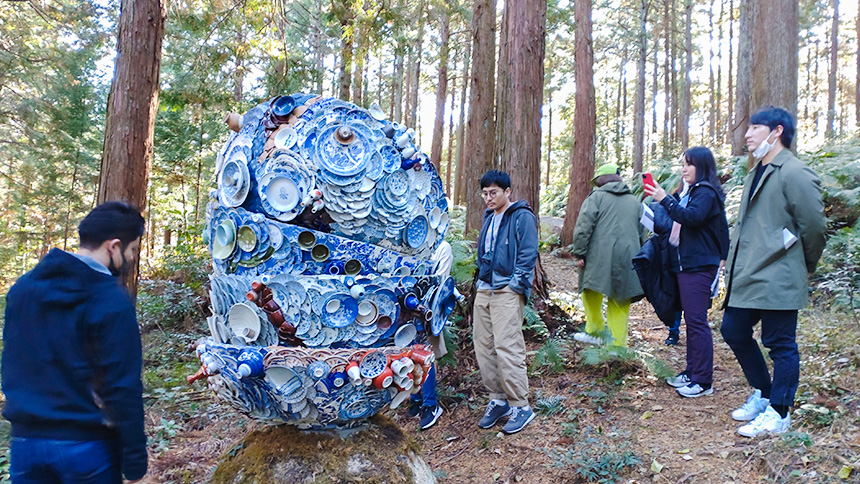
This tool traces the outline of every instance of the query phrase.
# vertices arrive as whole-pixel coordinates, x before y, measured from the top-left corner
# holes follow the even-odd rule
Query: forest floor
[[[778,437],[750,440],[735,433],[739,424],[730,418],[730,411],[744,403],[750,390],[738,365],[716,329],[714,333],[715,356],[714,395],[693,399],[680,398],[661,378],[684,367],[686,347],[684,337],[676,348],[663,345],[667,332],[644,301],[632,306],[628,357],[586,365],[590,350],[567,342],[581,321],[551,312],[547,326],[558,343],[560,369],[541,365],[530,369],[531,401],[539,416],[519,434],[504,436],[498,427],[486,430],[476,427],[487,401],[475,364],[471,343],[467,337],[455,352],[457,364],[440,366],[439,395],[444,413],[434,428],[419,432],[417,419],[406,418],[404,408],[388,412],[420,445],[423,456],[441,482],[464,483],[681,482],[728,483],[781,482],[860,482],[860,394],[856,369],[860,364],[857,322],[839,321],[820,311],[801,312],[801,382],[793,432]],[[160,335],[161,331],[152,331],[143,338],[147,348],[145,381],[151,389],[158,378],[165,383],[146,395],[151,452],[150,471],[143,483],[195,483],[208,481],[221,456],[258,425],[219,401],[201,383],[188,388],[182,380],[197,368],[192,346],[201,333]],[[569,260],[543,254],[543,264],[556,293],[569,296],[576,294],[576,272]],[[544,340],[529,333],[529,361],[546,354]],[[721,312],[713,312],[711,320],[718,323]],[[174,349],[157,347],[170,341]]]

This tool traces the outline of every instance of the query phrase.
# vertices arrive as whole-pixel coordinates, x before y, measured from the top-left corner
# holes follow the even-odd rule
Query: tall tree
[[[645,108],[645,84],[647,48],[647,28],[648,12],[650,4],[650,0],[639,0],[638,18],[639,24],[637,35],[638,54],[637,59],[637,79],[634,110],[634,129],[633,156],[634,172],[638,173],[642,171],[644,150]]]
[[[731,153],[736,156],[744,153],[746,147],[744,137],[747,126],[751,108],[753,73],[752,75],[753,59],[753,23],[756,16],[757,2],[751,2],[741,1],[739,7],[739,23],[737,61],[737,73],[735,91],[734,117],[731,122]]]
[[[726,142],[732,143],[734,103],[734,81],[733,72],[734,62],[733,50],[734,44],[733,40],[734,22],[734,7],[733,0],[729,0],[729,14],[728,37],[728,60],[727,93],[728,97],[727,108],[728,110],[726,127],[729,127],[724,132]]]
[[[685,38],[684,49],[685,55],[683,97],[681,109],[681,119],[679,120],[680,130],[681,146],[682,150],[686,150],[689,145],[689,126],[691,111],[691,83],[692,61],[692,0],[685,0]]]
[[[571,153],[570,185],[561,236],[562,245],[566,246],[572,243],[575,224],[582,204],[590,192],[590,181],[594,172],[596,127],[596,109],[593,64],[594,57],[592,38],[592,0],[580,0],[574,3],[575,31],[575,43],[574,50],[576,91],[575,96],[574,121],[574,131],[575,135],[573,149]]]
[[[860,7],[858,7],[857,17],[855,22],[857,43],[856,60],[855,94],[855,122],[858,127],[860,127]]]
[[[403,79],[404,63],[405,47],[401,39],[396,43],[395,52],[395,59],[393,88],[392,111],[392,118],[394,122],[402,123],[403,95]]]
[[[415,42],[412,50],[414,54],[410,81],[408,106],[407,119],[409,126],[417,129],[418,119],[417,114],[420,83],[421,66],[423,51],[424,28],[426,17],[426,7],[425,0],[419,0],[417,13],[418,19]]]
[[[494,128],[494,113],[493,109],[494,93],[496,4],[494,0],[476,0],[473,5],[472,26],[472,53],[473,65],[470,78],[469,114],[466,150],[464,154],[468,166],[464,171],[465,179],[462,193],[466,196],[467,209],[465,234],[480,230],[484,206],[479,189],[481,177],[492,164]]]
[[[537,214],[539,210],[541,119],[543,100],[546,12],[546,0],[522,0],[517,2],[505,2],[506,40],[505,58],[500,58],[500,66],[505,65],[509,81],[499,87],[499,93],[506,91],[508,112],[504,116],[504,122],[497,114],[496,123],[503,123],[504,131],[501,138],[508,141],[499,153],[501,165],[511,173],[513,196],[517,199],[525,199]],[[497,109],[503,108],[497,104]]]
[[[163,0],[123,0],[121,4],[115,69],[107,104],[107,110],[104,145],[99,183],[98,202],[125,200],[142,209],[146,207],[147,184],[153,151],[154,126],[158,103],[159,79],[162,40],[164,35],[165,7]],[[134,297],[137,290],[138,261],[125,283]]]
[[[471,36],[469,36],[464,47],[464,57],[463,69],[460,76],[462,80],[460,98],[459,113],[459,117],[456,137],[457,141],[456,154],[456,175],[453,200],[455,204],[460,205],[464,203],[465,190],[462,189],[465,183],[464,176],[465,171],[464,168],[465,163],[464,158],[466,138],[465,139],[466,107],[467,91],[469,84],[471,53]]]
[[[750,111],[754,111],[768,105],[782,107],[796,117],[797,113],[798,40],[798,3],[779,0],[758,0],[753,25],[752,89]]]
[[[430,160],[436,167],[438,171],[441,167],[442,148],[444,129],[444,116],[445,104],[447,96],[449,47],[450,35],[450,11],[446,1],[439,9],[440,48],[436,95],[435,115],[433,128]]]
[[[352,26],[353,26],[355,16],[350,2],[340,2],[332,1],[331,4],[332,11],[340,24],[341,32],[341,42],[340,71],[337,94],[340,99],[349,100],[353,63],[353,57],[354,39]]]
[[[838,64],[838,32],[839,22],[838,18],[839,4],[839,0],[831,0],[833,12],[831,29],[830,54],[830,65],[828,73],[828,101],[827,122],[825,130],[825,136],[831,138],[835,136],[834,124],[836,111],[835,107],[836,103]]]

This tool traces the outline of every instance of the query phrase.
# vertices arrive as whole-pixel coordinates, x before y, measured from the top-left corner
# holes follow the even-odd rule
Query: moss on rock
[[[343,438],[333,432],[307,432],[288,425],[268,427],[254,431],[224,454],[212,477],[213,484],[257,484],[296,483],[320,484],[361,483],[395,484],[430,483],[435,482],[432,472],[420,456],[420,448],[416,442],[404,434],[397,424],[389,418],[378,415],[370,419],[366,428],[354,432]]]

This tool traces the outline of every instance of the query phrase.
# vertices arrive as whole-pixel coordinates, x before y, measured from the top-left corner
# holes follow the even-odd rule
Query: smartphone
[[[655,186],[655,185],[651,172],[647,172],[642,174],[643,185],[647,185],[653,187]]]

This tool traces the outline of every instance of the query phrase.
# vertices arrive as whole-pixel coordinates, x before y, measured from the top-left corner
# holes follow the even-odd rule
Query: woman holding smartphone
[[[724,204],[725,195],[718,177],[714,156],[707,147],[696,147],[688,149],[683,155],[682,177],[690,186],[687,196],[680,200],[668,195],[658,183],[645,184],[645,192],[659,202],[674,222],[670,236],[670,243],[677,244],[677,258],[671,262],[677,277],[682,309],[686,323],[687,347],[687,366],[685,370],[667,381],[681,396],[691,398],[713,394],[713,340],[707,317],[712,291],[718,276],[718,271],[726,259],[729,246],[728,229]]]

